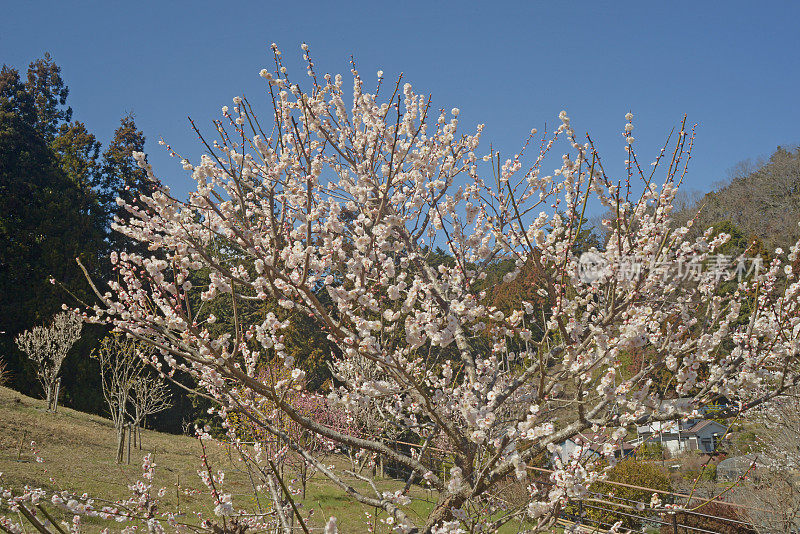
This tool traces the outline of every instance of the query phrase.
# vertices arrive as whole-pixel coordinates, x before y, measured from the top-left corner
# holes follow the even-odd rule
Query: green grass
[[[131,451],[131,465],[115,464],[116,436],[111,420],[61,407],[56,414],[46,412],[44,401],[31,398],[0,386],[0,468],[3,486],[17,490],[28,485],[52,491],[69,491],[114,501],[130,496],[129,486],[141,477],[141,458],[151,452],[157,465],[155,487],[167,487],[167,493],[161,500],[161,510],[210,513],[213,508],[206,496],[191,494],[198,490],[205,490],[198,476],[201,450],[199,441],[190,437],[170,435],[146,430],[142,432],[143,449]],[[246,479],[236,472],[231,472],[232,463],[223,447],[210,443],[208,456],[213,465],[229,472],[225,483],[231,493],[246,492]],[[37,464],[30,446],[34,440],[44,461]],[[90,520],[86,529],[91,531],[103,524],[98,520]],[[51,513],[58,514],[58,510],[47,508]]]
[[[131,450],[131,465],[115,464],[116,435],[111,420],[61,407],[57,414],[47,413],[44,402],[0,386],[0,485],[18,492],[27,485],[53,491],[68,491],[114,501],[130,497],[128,486],[141,478],[141,461],[144,454],[152,453],[156,464],[154,488],[166,487],[166,494],[160,499],[159,512],[178,512],[180,521],[197,524],[196,512],[214,520],[213,503],[197,473],[202,467],[200,442],[194,438],[143,430],[143,450]],[[378,520],[387,516],[381,511],[376,524],[374,517],[376,510],[354,501],[319,473],[308,482],[306,499],[295,498],[310,527],[322,528],[330,515],[337,517],[340,532],[345,534],[367,532],[369,524],[377,527],[372,532],[390,532],[389,528]],[[207,457],[214,473],[220,468],[226,474],[223,492],[232,494],[235,508],[257,513],[259,503],[263,511],[271,510],[270,497],[265,493],[254,494],[245,466],[225,444],[210,441],[207,445]],[[425,489],[415,486],[409,491],[413,502],[404,509],[410,517],[422,523],[432,508],[434,498]],[[89,518],[84,520],[84,532],[97,532],[108,525],[116,532],[120,524]],[[384,477],[375,481],[378,491],[395,491],[404,487],[402,481]],[[337,473],[350,468],[350,461],[342,455],[330,455],[324,463],[334,465]],[[349,477],[346,482],[368,495],[372,493],[364,482]],[[59,520],[71,519],[54,506],[48,504],[47,511]],[[36,463],[30,448],[30,441],[35,441],[44,463]],[[518,525],[509,524],[501,532],[517,532]],[[0,503],[0,515],[9,515],[9,509]]]
[[[19,492],[26,485],[43,488],[49,491],[68,491],[114,501],[130,497],[128,486],[141,477],[141,458],[148,453],[153,454],[156,464],[154,487],[166,487],[166,493],[160,500],[159,511],[177,512],[188,522],[195,522],[194,513],[201,512],[205,517],[213,518],[213,504],[197,473],[201,466],[201,446],[197,439],[145,430],[142,434],[143,450],[131,450],[131,465],[115,464],[116,435],[111,420],[61,407],[57,414],[47,413],[44,401],[31,398],[9,389],[0,387],[0,459],[1,485]],[[297,498],[304,518],[313,510],[308,526],[321,527],[332,514],[337,517],[341,532],[366,532],[366,512],[374,514],[375,510],[355,502],[346,496],[328,480],[317,475],[309,481],[306,499]],[[235,507],[257,512],[257,500],[243,464],[225,444],[206,443],[208,458],[214,472],[219,469],[225,472],[224,492],[233,494]],[[408,508],[412,516],[425,517],[432,504],[416,499]],[[95,532],[116,524],[90,518],[85,520],[86,532]],[[391,479],[377,480],[379,491],[394,491],[402,487],[402,482]],[[330,456],[325,463],[336,465],[338,471],[351,465],[345,457]],[[267,494],[259,493],[258,498],[263,510],[270,510],[270,500]],[[37,463],[30,447],[31,440],[36,443],[44,462]],[[48,506],[47,510],[59,520],[70,519],[53,506]],[[426,498],[426,492],[420,488],[413,488],[413,497]],[[356,489],[365,489],[365,483],[355,480],[348,480]],[[8,508],[0,504],[0,514],[9,514]]]

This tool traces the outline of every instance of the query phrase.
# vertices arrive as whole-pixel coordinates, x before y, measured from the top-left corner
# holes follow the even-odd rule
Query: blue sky
[[[768,155],[778,146],[800,143],[800,42],[798,2],[521,2],[329,2],[296,2],[12,2],[5,5],[0,23],[0,61],[23,68],[48,50],[62,68],[75,118],[84,122],[106,144],[122,115],[130,110],[148,137],[147,151],[158,175],[180,195],[192,184],[175,160],[170,159],[156,141],[162,137],[184,155],[199,156],[200,148],[186,121],[187,114],[205,126],[236,94],[246,94],[266,116],[269,110],[259,69],[270,64],[269,44],[276,41],[286,56],[300,60],[300,43],[309,43],[319,71],[348,74],[350,54],[355,56],[363,75],[369,80],[379,68],[390,78],[400,72],[421,92],[432,92],[436,108],[461,108],[460,126],[471,129],[478,123],[486,123],[483,148],[490,142],[506,154],[517,150],[529,129],[555,123],[559,111],[566,108],[578,133],[588,131],[597,140],[608,169],[621,171],[625,155],[619,134],[627,111],[635,113],[637,146],[643,160],[652,161],[669,130],[687,113],[690,122],[700,124],[687,187],[706,191],[740,160]],[[302,79],[303,69],[297,69],[295,79]]]

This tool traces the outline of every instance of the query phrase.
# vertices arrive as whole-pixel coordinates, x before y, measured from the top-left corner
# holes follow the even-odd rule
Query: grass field
[[[142,450],[131,450],[131,465],[115,464],[116,436],[111,420],[61,407],[57,414],[47,413],[45,401],[31,398],[0,386],[0,485],[17,491],[28,485],[52,491],[66,491],[114,500],[130,497],[128,486],[141,478],[141,460],[145,454],[152,453],[156,464],[154,487],[167,489],[158,506],[161,512],[177,512],[184,522],[197,524],[196,513],[214,519],[212,500],[198,475],[201,464],[202,444],[195,438],[143,430]],[[367,514],[375,515],[376,510],[353,501],[329,481],[318,474],[308,483],[306,499],[296,498],[302,515],[309,518],[308,525],[319,533],[330,515],[338,518],[339,532],[346,534],[366,532],[391,532],[387,525],[368,519]],[[235,508],[254,512],[271,510],[269,497],[263,493],[255,494],[244,466],[224,443],[207,442],[207,456],[213,470],[225,471],[224,493],[232,493]],[[422,519],[433,506],[425,489],[414,486],[410,492],[413,502],[405,510],[413,518]],[[121,525],[90,518],[85,521],[84,532],[96,532],[109,525],[115,532]],[[403,487],[402,481],[386,478],[377,481],[378,491],[395,491]],[[325,461],[341,470],[350,468],[350,462],[342,455],[332,455]],[[50,505],[47,510],[59,520],[71,519]],[[30,447],[31,440],[35,442],[43,463],[37,463]],[[366,483],[350,478],[352,486],[366,491]],[[518,532],[518,525],[506,525],[502,533]],[[0,515],[9,513],[8,508],[0,504]]]
[[[201,447],[198,439],[143,430],[143,449],[131,452],[131,465],[118,465],[114,462],[116,439],[111,420],[61,407],[56,415],[45,411],[45,401],[31,398],[9,389],[0,387],[0,471],[2,475],[2,486],[18,490],[26,485],[59,491],[63,490],[116,500],[131,496],[127,486],[141,477],[141,457],[152,452],[156,465],[154,487],[166,487],[166,494],[160,500],[159,511],[178,511],[187,522],[196,522],[195,512],[213,518],[213,505],[199,477]],[[298,501],[304,517],[313,509],[308,525],[319,530],[330,515],[337,516],[341,533],[368,532],[367,513],[374,514],[375,510],[352,501],[326,479],[317,476],[310,481],[306,498]],[[264,511],[271,509],[268,497],[261,493],[257,502],[244,466],[228,450],[225,444],[207,443],[208,460],[214,470],[221,469],[226,473],[224,491],[233,495],[235,507],[257,512],[259,503]],[[414,501],[409,507],[411,516],[424,517],[431,507],[424,489],[416,487],[411,490]],[[402,482],[386,478],[377,483],[379,491],[394,491],[402,487]],[[85,521],[86,532],[96,532],[110,524],[97,519],[89,519]],[[326,461],[340,468],[349,468],[349,461],[341,456],[332,456]],[[30,447],[30,441],[35,441],[44,462],[37,463]],[[47,508],[58,519],[69,519],[53,506]],[[374,532],[388,532],[386,525],[378,524]],[[364,487],[363,483],[353,479],[353,487]],[[9,514],[8,509],[0,505],[0,514]]]

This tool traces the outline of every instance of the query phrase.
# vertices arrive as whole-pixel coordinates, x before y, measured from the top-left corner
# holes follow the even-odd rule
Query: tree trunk
[[[57,412],[58,405],[60,393],[61,378],[59,377],[56,382],[55,391],[53,402],[54,403],[54,407],[53,412]]]
[[[117,448],[116,463],[119,464],[123,463],[124,454],[125,432],[125,427],[121,422],[117,428]]]

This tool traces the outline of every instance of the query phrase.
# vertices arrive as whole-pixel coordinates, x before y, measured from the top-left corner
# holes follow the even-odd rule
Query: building
[[[712,453],[716,451],[722,439],[727,432],[728,428],[720,423],[709,419],[686,419],[672,421],[654,422],[637,428],[638,437],[637,443],[659,444],[673,455],[686,451],[697,450],[706,453]]]
[[[604,445],[609,442],[609,438],[602,434],[590,432],[581,432],[561,443],[559,447],[553,454],[553,461],[558,457],[563,461],[567,461],[576,451],[580,446],[582,449],[581,455],[582,459],[602,457]],[[610,443],[613,448],[615,458],[623,458],[631,456],[635,453],[636,445],[625,441]]]

